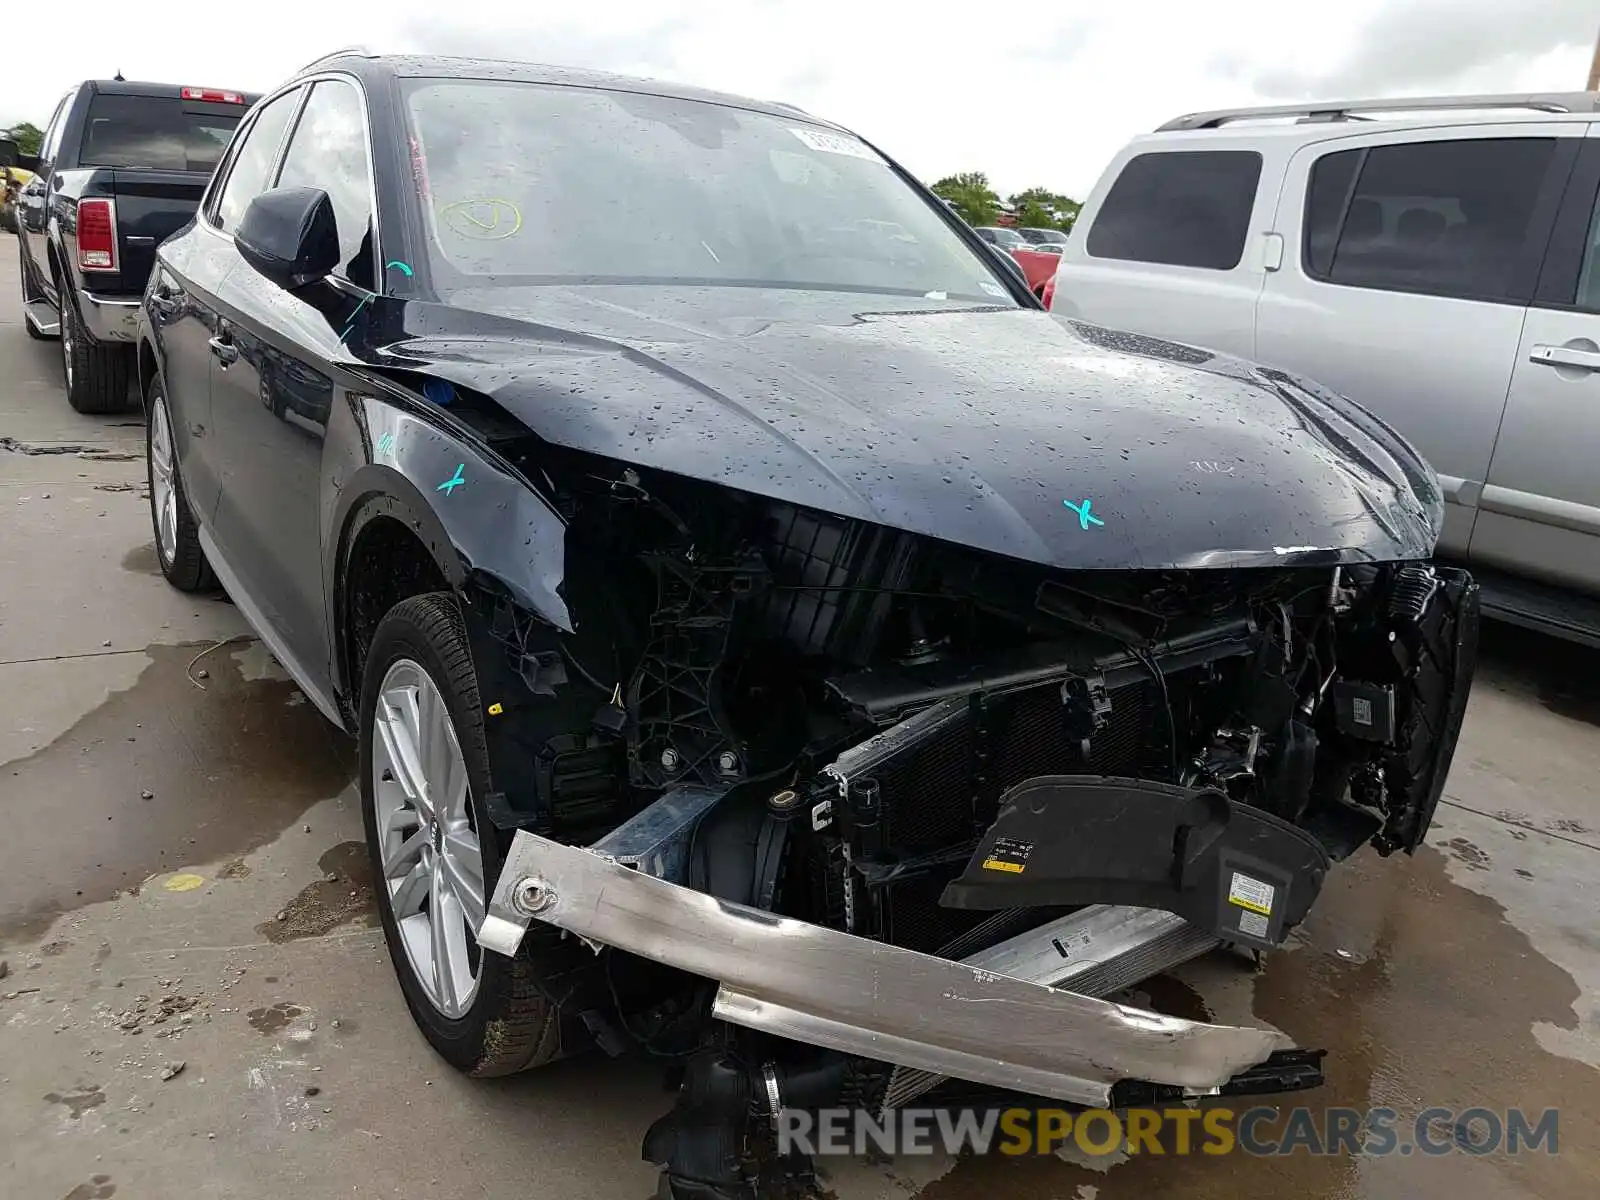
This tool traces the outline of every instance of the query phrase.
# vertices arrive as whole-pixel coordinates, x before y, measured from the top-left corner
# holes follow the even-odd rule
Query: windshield
[[[624,92],[499,81],[426,79],[406,86],[406,108],[435,284],[442,292],[469,287],[588,283],[693,284],[874,292],[1007,305],[1015,303],[993,270],[951,230],[939,213],[860,140],[804,122],[715,104]]]

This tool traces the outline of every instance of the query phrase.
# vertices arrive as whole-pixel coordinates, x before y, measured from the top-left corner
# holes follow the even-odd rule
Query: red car
[[[1043,300],[1045,287],[1053,280],[1060,261],[1060,254],[1050,253],[1030,247],[1024,248],[1013,247],[1008,251],[1021,267],[1029,288]]]

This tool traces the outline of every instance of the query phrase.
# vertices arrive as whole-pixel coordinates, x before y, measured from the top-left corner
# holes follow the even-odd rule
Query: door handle
[[[225,339],[221,334],[208,339],[208,345],[212,354],[216,357],[224,368],[238,360],[239,351],[230,338]]]
[[[1595,371],[1600,371],[1600,350],[1589,350],[1567,346],[1535,345],[1530,354],[1530,361],[1544,365],[1559,366]]]
[[[156,311],[165,316],[173,316],[177,311],[179,306],[176,299],[157,293],[152,293],[149,299],[151,305]]]

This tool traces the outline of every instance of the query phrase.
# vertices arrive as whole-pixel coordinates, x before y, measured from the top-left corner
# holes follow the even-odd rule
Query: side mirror
[[[251,201],[235,233],[235,243],[242,257],[258,272],[284,289],[294,290],[326,278],[340,263],[341,255],[335,215],[328,194],[319,188],[285,187],[262,192]]]

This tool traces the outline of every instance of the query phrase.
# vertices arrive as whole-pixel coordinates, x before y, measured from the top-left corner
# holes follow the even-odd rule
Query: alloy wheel
[[[69,314],[65,309],[66,299],[62,296],[62,308],[59,319],[60,343],[62,347],[66,386],[70,393],[74,380],[74,347],[75,337],[73,324]]]
[[[173,445],[169,418],[164,399],[158,396],[152,399],[150,433],[151,479],[151,502],[156,524],[158,550],[162,563],[169,566],[175,559],[177,547],[177,497]]]
[[[426,671],[412,659],[399,659],[389,667],[379,691],[371,733],[374,806],[383,879],[382,895],[389,906],[414,975],[431,1005],[447,1018],[460,1018],[470,1009],[481,979],[482,960],[475,934],[485,914],[485,867],[471,811],[466,763],[444,697]]]

